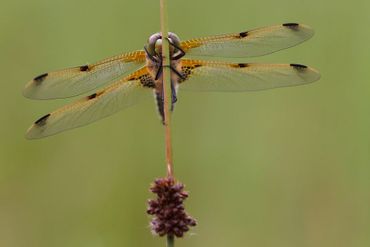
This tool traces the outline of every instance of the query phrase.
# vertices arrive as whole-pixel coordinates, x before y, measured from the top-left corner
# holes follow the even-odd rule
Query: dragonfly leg
[[[160,61],[160,59],[158,59],[158,55],[155,51],[153,56],[149,51],[148,51],[146,46],[144,46],[144,49],[147,55],[151,61],[155,63],[159,63]]]
[[[182,48],[177,45],[169,39],[168,40],[169,44],[171,45],[179,51],[179,54],[174,54],[174,56],[170,59],[174,60],[177,60],[181,58],[186,54]]]
[[[155,80],[158,80],[160,76],[161,76],[163,72],[163,68],[162,64],[158,65],[160,66],[157,71],[156,73]]]
[[[171,65],[170,67],[171,71],[175,73],[177,75],[183,80],[185,80],[186,79],[182,73],[181,73],[173,67]]]

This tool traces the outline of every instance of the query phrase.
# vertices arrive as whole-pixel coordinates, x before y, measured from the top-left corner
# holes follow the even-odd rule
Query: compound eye
[[[157,43],[159,41],[163,38],[162,37],[160,33],[156,33],[154,34],[149,37],[147,49],[150,54],[153,55],[155,54]]]
[[[169,38],[171,42],[175,45],[179,47],[180,45],[180,39],[175,33],[169,32]]]

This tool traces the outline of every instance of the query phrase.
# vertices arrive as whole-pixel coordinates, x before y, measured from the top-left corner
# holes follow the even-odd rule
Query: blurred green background
[[[370,246],[370,80],[369,57],[370,45],[370,2],[357,0],[351,1],[287,0],[276,1],[242,0],[217,1],[211,0],[171,0],[170,5],[170,28],[183,39],[223,33],[246,31],[253,28],[288,22],[300,22],[312,26],[316,32],[314,38],[300,46],[261,58],[237,60],[247,62],[275,62],[308,64],[321,71],[321,81],[305,86],[250,93],[180,93],[173,121],[174,162],[177,177],[186,184],[191,196],[187,202],[187,211],[199,220],[199,225],[184,239],[177,242],[177,246],[242,246],[359,247]],[[24,139],[24,132],[34,120],[70,100],[32,101],[22,97],[21,89],[28,80],[46,71],[88,63],[116,54],[142,48],[150,34],[159,31],[159,1],[136,0],[77,1],[71,0],[1,0],[0,11],[1,128],[0,135],[0,247],[73,247],[164,246],[164,239],[153,237],[148,228],[150,218],[145,214],[146,200],[152,196],[148,191],[149,184],[156,178],[165,175],[163,131],[153,102],[145,102],[91,125],[41,140],[29,141]]]

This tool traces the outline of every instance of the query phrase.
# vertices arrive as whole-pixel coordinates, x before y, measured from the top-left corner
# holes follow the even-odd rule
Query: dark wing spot
[[[178,80],[178,83],[181,83],[185,81],[190,77],[193,72],[194,69],[200,67],[204,65],[197,63],[192,64],[187,66],[182,66],[181,70],[182,78],[181,76]]]
[[[150,88],[154,88],[156,87],[155,82],[152,77],[152,76],[148,74],[144,74],[140,76],[136,79],[139,79],[141,84],[142,84],[142,86]]]
[[[95,94],[92,94],[88,96],[87,97],[88,101],[89,100],[93,99],[97,97],[97,93],[93,93]]]
[[[88,71],[89,70],[89,66],[87,65],[82,65],[84,66],[80,66],[80,71],[85,72],[83,71]]]
[[[50,116],[51,115],[50,113],[42,117],[35,122],[35,124],[39,126],[43,126],[45,125],[47,120]]]
[[[306,69],[307,67],[307,66],[299,64],[290,64],[290,66],[296,69]]]
[[[48,73],[44,73],[44,74],[38,76],[34,78],[34,80],[37,84],[37,85],[41,83],[41,82],[45,80],[45,79],[48,75]]]
[[[98,97],[104,93],[104,90],[96,93],[94,93],[86,97],[88,99],[86,100],[91,100]]]
[[[246,37],[247,35],[248,37],[248,31],[244,32],[239,33],[239,37],[242,38]]]
[[[230,64],[231,67],[236,68],[244,68],[249,66],[249,64],[247,63],[240,63],[236,64]]]

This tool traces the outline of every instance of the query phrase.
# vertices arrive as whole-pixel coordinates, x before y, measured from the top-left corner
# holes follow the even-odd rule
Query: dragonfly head
[[[148,39],[148,44],[146,47],[146,48],[150,55],[155,56],[161,55],[162,53],[162,37],[161,33],[158,32],[150,36],[149,41]],[[170,51],[171,57],[176,51],[177,53],[177,48],[174,47],[180,47],[180,41],[179,37],[175,34],[171,32],[169,32],[168,39],[169,37],[170,47]],[[173,44],[175,45],[170,45]]]

